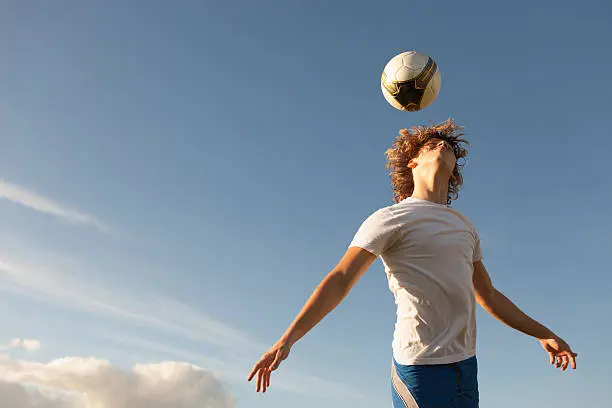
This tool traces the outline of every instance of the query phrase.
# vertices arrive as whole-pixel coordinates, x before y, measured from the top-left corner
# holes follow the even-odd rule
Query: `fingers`
[[[267,388],[269,388],[270,384],[271,369],[267,369],[264,374],[263,391],[265,393]]]
[[[570,355],[569,359],[570,359],[572,369],[576,369],[576,361],[575,357],[577,357],[577,354],[572,352]]]
[[[265,368],[261,368],[258,374],[258,380],[256,390],[256,392],[258,392],[263,389]]]
[[[562,363],[561,365],[562,371],[564,371],[566,370],[569,363],[569,360],[567,355],[565,354],[561,356]]]
[[[576,369],[576,360],[577,354],[572,351],[570,347],[567,343],[563,342],[560,352],[558,354],[562,360],[562,369],[564,372],[571,363],[572,369]]]
[[[266,354],[260,360],[254,367],[248,376],[247,381],[251,381],[255,375],[257,375],[256,392],[265,392],[270,385],[270,376],[271,372],[275,369],[271,363],[272,355]],[[279,359],[277,358],[273,361],[275,362]],[[275,363],[276,367],[278,367],[278,363]]]
[[[549,353],[550,359],[550,364],[556,366],[556,368],[561,368],[564,372],[570,365],[572,369],[576,369],[576,358],[577,354],[570,351],[563,351],[556,353],[552,353],[554,352]]]
[[[256,372],[258,371],[260,366],[261,362],[258,362],[254,367],[250,373],[248,377],[247,381],[251,381]]]
[[[565,371],[569,365],[573,368],[571,369],[576,369],[576,358],[577,354],[573,352],[570,350],[571,351],[567,351],[563,352],[563,360],[564,362],[563,367],[563,371]]]
[[[251,381],[255,374],[259,371],[266,366],[266,364],[267,356],[264,355],[255,365],[248,377],[247,381]]]
[[[264,394],[270,385],[270,381],[271,371],[269,368],[262,368],[259,373],[257,389],[255,390],[258,392],[261,390]]]
[[[280,362],[281,359],[279,358],[280,352],[277,352],[276,358],[274,360],[272,364],[271,364],[267,367],[263,369],[262,368],[263,374],[263,387],[262,392],[266,393],[265,392],[268,387],[269,389],[270,383],[270,379],[272,371],[274,371],[279,366]]]
[[[550,352],[548,352],[549,356],[549,363],[552,365],[554,365],[555,360],[555,356],[554,353]]]
[[[261,390],[261,391],[265,393],[266,389],[267,381],[267,368],[262,368],[262,370],[260,372],[260,387],[257,391]]]
[[[570,346],[563,340],[559,338],[553,338],[542,341],[542,344],[549,356],[549,360],[550,364],[555,366],[563,371],[565,371],[570,365],[572,369],[576,369],[576,358],[578,354],[573,352]]]
[[[282,344],[277,344],[262,356],[260,360],[253,368],[248,377],[248,381],[251,381],[257,373],[257,380],[256,391],[259,392],[260,390],[265,393],[270,384],[270,380],[271,372],[277,369],[282,361],[289,355],[289,347]]]
[[[256,391],[259,392],[262,387],[263,374],[267,366],[270,359],[268,354],[264,354],[261,359],[257,362],[248,376],[247,381],[251,381],[256,373],[257,375]]]

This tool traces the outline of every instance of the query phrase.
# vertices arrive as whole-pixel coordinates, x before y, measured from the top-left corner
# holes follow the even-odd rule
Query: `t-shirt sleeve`
[[[477,231],[474,231],[475,243],[473,258],[473,263],[480,261],[484,258],[482,251],[480,239],[480,237]]]
[[[391,213],[388,208],[383,208],[373,213],[361,224],[349,246],[354,246],[362,248],[377,256],[379,256],[394,244],[399,234],[399,226],[396,220]]]

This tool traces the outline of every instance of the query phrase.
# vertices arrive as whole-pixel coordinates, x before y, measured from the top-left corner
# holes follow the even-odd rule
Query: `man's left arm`
[[[575,356],[577,356],[566,342],[546,327],[530,317],[522,311],[510,300],[494,287],[492,283],[489,275],[482,261],[478,261],[474,263],[474,272],[473,276],[474,290],[477,302],[489,313],[497,319],[512,328],[530,336],[537,338],[550,357],[550,363],[565,370],[570,363],[575,370],[576,366]]]

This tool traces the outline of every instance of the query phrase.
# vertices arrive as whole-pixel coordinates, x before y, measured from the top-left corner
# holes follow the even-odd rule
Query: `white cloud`
[[[0,179],[0,197],[33,210],[54,216],[68,222],[94,228],[100,232],[105,233],[110,233],[111,229],[105,224],[94,216],[82,213],[59,204],[49,199],[16,185]]]
[[[9,347],[14,348],[19,348],[31,351],[35,351],[40,349],[41,345],[39,341],[38,340],[30,339],[22,339],[16,338],[10,341]]]
[[[194,365],[177,362],[164,362],[156,364],[142,364],[133,366],[131,370],[125,370],[106,361],[94,358],[68,357],[45,363],[15,360],[0,356],[0,400],[5,408],[196,408],[231,408],[235,406],[235,400],[212,374]]]

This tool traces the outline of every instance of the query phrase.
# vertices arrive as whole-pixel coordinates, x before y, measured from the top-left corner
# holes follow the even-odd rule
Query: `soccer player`
[[[450,119],[435,126],[419,126],[402,130],[386,154],[394,193],[394,204],[375,211],[361,224],[347,250],[337,265],[320,283],[288,329],[255,365],[248,377],[250,382],[257,373],[256,391],[265,392],[270,385],[270,375],[289,354],[291,347],[339,304],[377,257],[381,258],[397,308],[397,318],[392,343],[391,386],[393,407],[426,408],[434,407],[477,408],[479,401],[476,350],[476,302],[490,314],[510,327],[537,339],[549,355],[551,364],[565,371],[569,365],[575,370],[577,356],[566,342],[551,330],[525,314],[493,285],[484,264],[478,233],[468,218],[449,206],[456,199],[463,180],[459,160],[466,156],[468,143],[463,137],[462,129]]]

